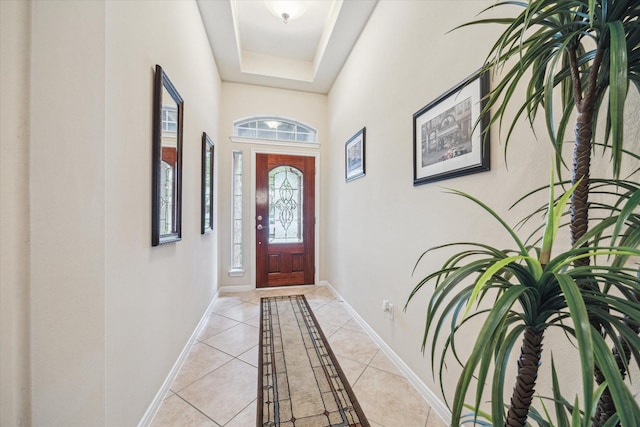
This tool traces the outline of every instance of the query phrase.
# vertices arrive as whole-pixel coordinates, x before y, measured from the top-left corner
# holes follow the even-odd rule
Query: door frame
[[[319,285],[320,257],[320,236],[319,232],[320,218],[320,194],[319,190],[320,184],[320,152],[310,152],[286,150],[278,150],[255,148],[251,148],[251,204],[249,221],[251,225],[250,240],[251,242],[250,251],[245,252],[251,256],[251,285],[254,290],[257,289],[256,282],[257,278],[256,263],[256,204],[255,200],[256,194],[256,154],[280,154],[303,157],[313,157],[315,162],[315,175],[314,179],[315,191],[315,210],[314,214],[315,218],[314,233],[314,264],[315,268],[314,275],[314,281],[315,285]]]

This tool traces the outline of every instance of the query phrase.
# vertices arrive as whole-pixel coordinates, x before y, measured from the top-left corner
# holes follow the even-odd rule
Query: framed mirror
[[[203,131],[202,140],[202,171],[201,194],[201,234],[205,234],[213,231],[213,216],[214,162],[214,144],[207,134]]]
[[[183,123],[183,100],[161,67],[156,65],[154,90],[153,111],[152,198],[152,246],[181,240],[182,163]]]

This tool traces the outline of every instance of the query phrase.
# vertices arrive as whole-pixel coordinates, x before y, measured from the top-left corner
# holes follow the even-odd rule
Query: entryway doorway
[[[298,155],[280,154],[256,153],[255,225],[256,229],[256,288],[281,286],[314,284],[315,270],[315,157]]]

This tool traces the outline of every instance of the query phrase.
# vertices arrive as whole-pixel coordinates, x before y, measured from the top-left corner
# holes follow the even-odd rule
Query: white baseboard
[[[189,352],[201,330],[206,324],[208,316],[212,309],[214,304],[218,298],[219,292],[214,295],[214,296],[201,318],[199,322],[170,371],[161,387],[152,401],[138,425],[138,427],[148,427],[151,423],[156,415],[163,401],[170,389],[170,387],[183,365]]]
[[[441,399],[427,387],[424,383],[411,369],[384,341],[346,301],[330,283],[325,281],[325,285],[339,298],[353,317],[382,350],[385,354],[405,376],[409,382],[436,412],[447,424],[450,424],[451,417],[451,413],[447,407]]]

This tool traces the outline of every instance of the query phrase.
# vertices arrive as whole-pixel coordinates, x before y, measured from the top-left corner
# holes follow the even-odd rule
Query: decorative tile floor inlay
[[[275,427],[332,426],[368,427],[369,424],[357,400],[321,330],[303,294],[261,298],[261,311],[258,391],[257,410],[257,427]]]

